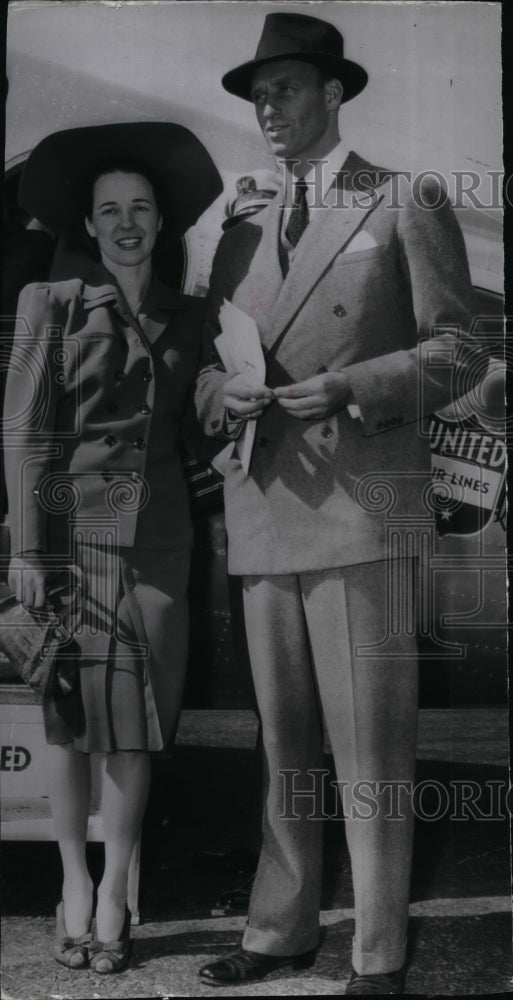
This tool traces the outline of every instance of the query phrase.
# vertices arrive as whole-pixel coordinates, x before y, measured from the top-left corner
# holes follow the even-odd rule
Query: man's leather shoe
[[[295,969],[305,968],[312,964],[314,959],[314,952],[296,956],[278,956],[259,953],[241,948],[222,959],[201,968],[199,974],[202,981],[213,986],[221,986],[260,980],[270,973],[281,967],[288,965]]]
[[[405,972],[405,967],[393,972],[376,974],[358,974],[353,970],[345,992],[346,995],[379,995],[400,994],[404,994]]]

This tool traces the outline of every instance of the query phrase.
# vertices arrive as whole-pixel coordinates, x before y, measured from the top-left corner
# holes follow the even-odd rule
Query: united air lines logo
[[[430,437],[432,457],[433,499],[440,534],[470,535],[480,531],[493,519],[502,522],[504,517],[506,452],[506,446],[504,441],[479,429],[474,419],[455,422],[436,414],[430,420]]]

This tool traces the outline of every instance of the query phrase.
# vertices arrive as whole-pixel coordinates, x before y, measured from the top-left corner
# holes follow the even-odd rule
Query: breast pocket
[[[383,259],[387,252],[388,248],[384,245],[377,245],[366,249],[350,251],[350,248],[340,253],[334,258],[332,266],[335,269],[348,266],[362,262]]]

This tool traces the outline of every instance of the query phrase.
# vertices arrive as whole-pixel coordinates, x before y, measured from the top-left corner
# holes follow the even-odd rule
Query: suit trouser
[[[313,797],[297,795],[287,802],[284,790],[293,770],[295,790],[313,789],[312,770],[323,768],[323,715],[331,746],[345,814],[346,837],[351,860],[355,907],[355,932],[352,961],[357,972],[370,974],[398,969],[405,960],[413,827],[411,792],[414,779],[417,715],[417,655],[414,628],[399,629],[389,602],[392,592],[385,561],[292,576],[244,577],[245,618],[255,687],[263,725],[266,791],[263,821],[263,845],[242,946],[254,951],[278,955],[301,954],[318,944],[323,838],[322,820],[307,817],[314,812]],[[376,782],[410,783],[394,806],[388,786],[380,797]],[[415,573],[414,565],[395,562],[395,574]],[[364,807],[360,796],[368,795],[375,789],[374,802]],[[370,645],[372,655],[358,647]]]

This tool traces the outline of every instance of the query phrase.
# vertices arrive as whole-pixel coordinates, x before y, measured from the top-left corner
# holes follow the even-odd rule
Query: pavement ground
[[[133,956],[127,971],[110,977],[66,970],[52,959],[55,908],[59,898],[61,870],[55,843],[4,842],[2,852],[2,997],[6,1000],[87,1000],[142,997],[342,995],[351,969],[352,901],[350,870],[341,818],[325,822],[325,866],[321,921],[322,939],[314,966],[302,971],[279,970],[259,983],[224,989],[202,985],[196,970],[204,963],[237,947],[247,918],[243,911],[230,911],[216,905],[220,895],[244,881],[240,871],[224,872],[198,864],[197,852],[223,852],[255,837],[254,780],[256,720],[250,711],[190,711],[183,714],[174,754],[155,758],[152,792],[143,830],[140,900],[141,923],[133,929]],[[417,819],[412,890],[408,992],[414,995],[442,996],[495,995],[511,991],[511,895],[509,821],[502,792],[508,787],[507,711],[502,708],[423,709],[420,714],[417,784],[425,783],[424,819]],[[455,820],[438,804],[457,787],[478,790],[480,797]],[[99,878],[102,862],[102,846],[88,845],[92,873]]]

